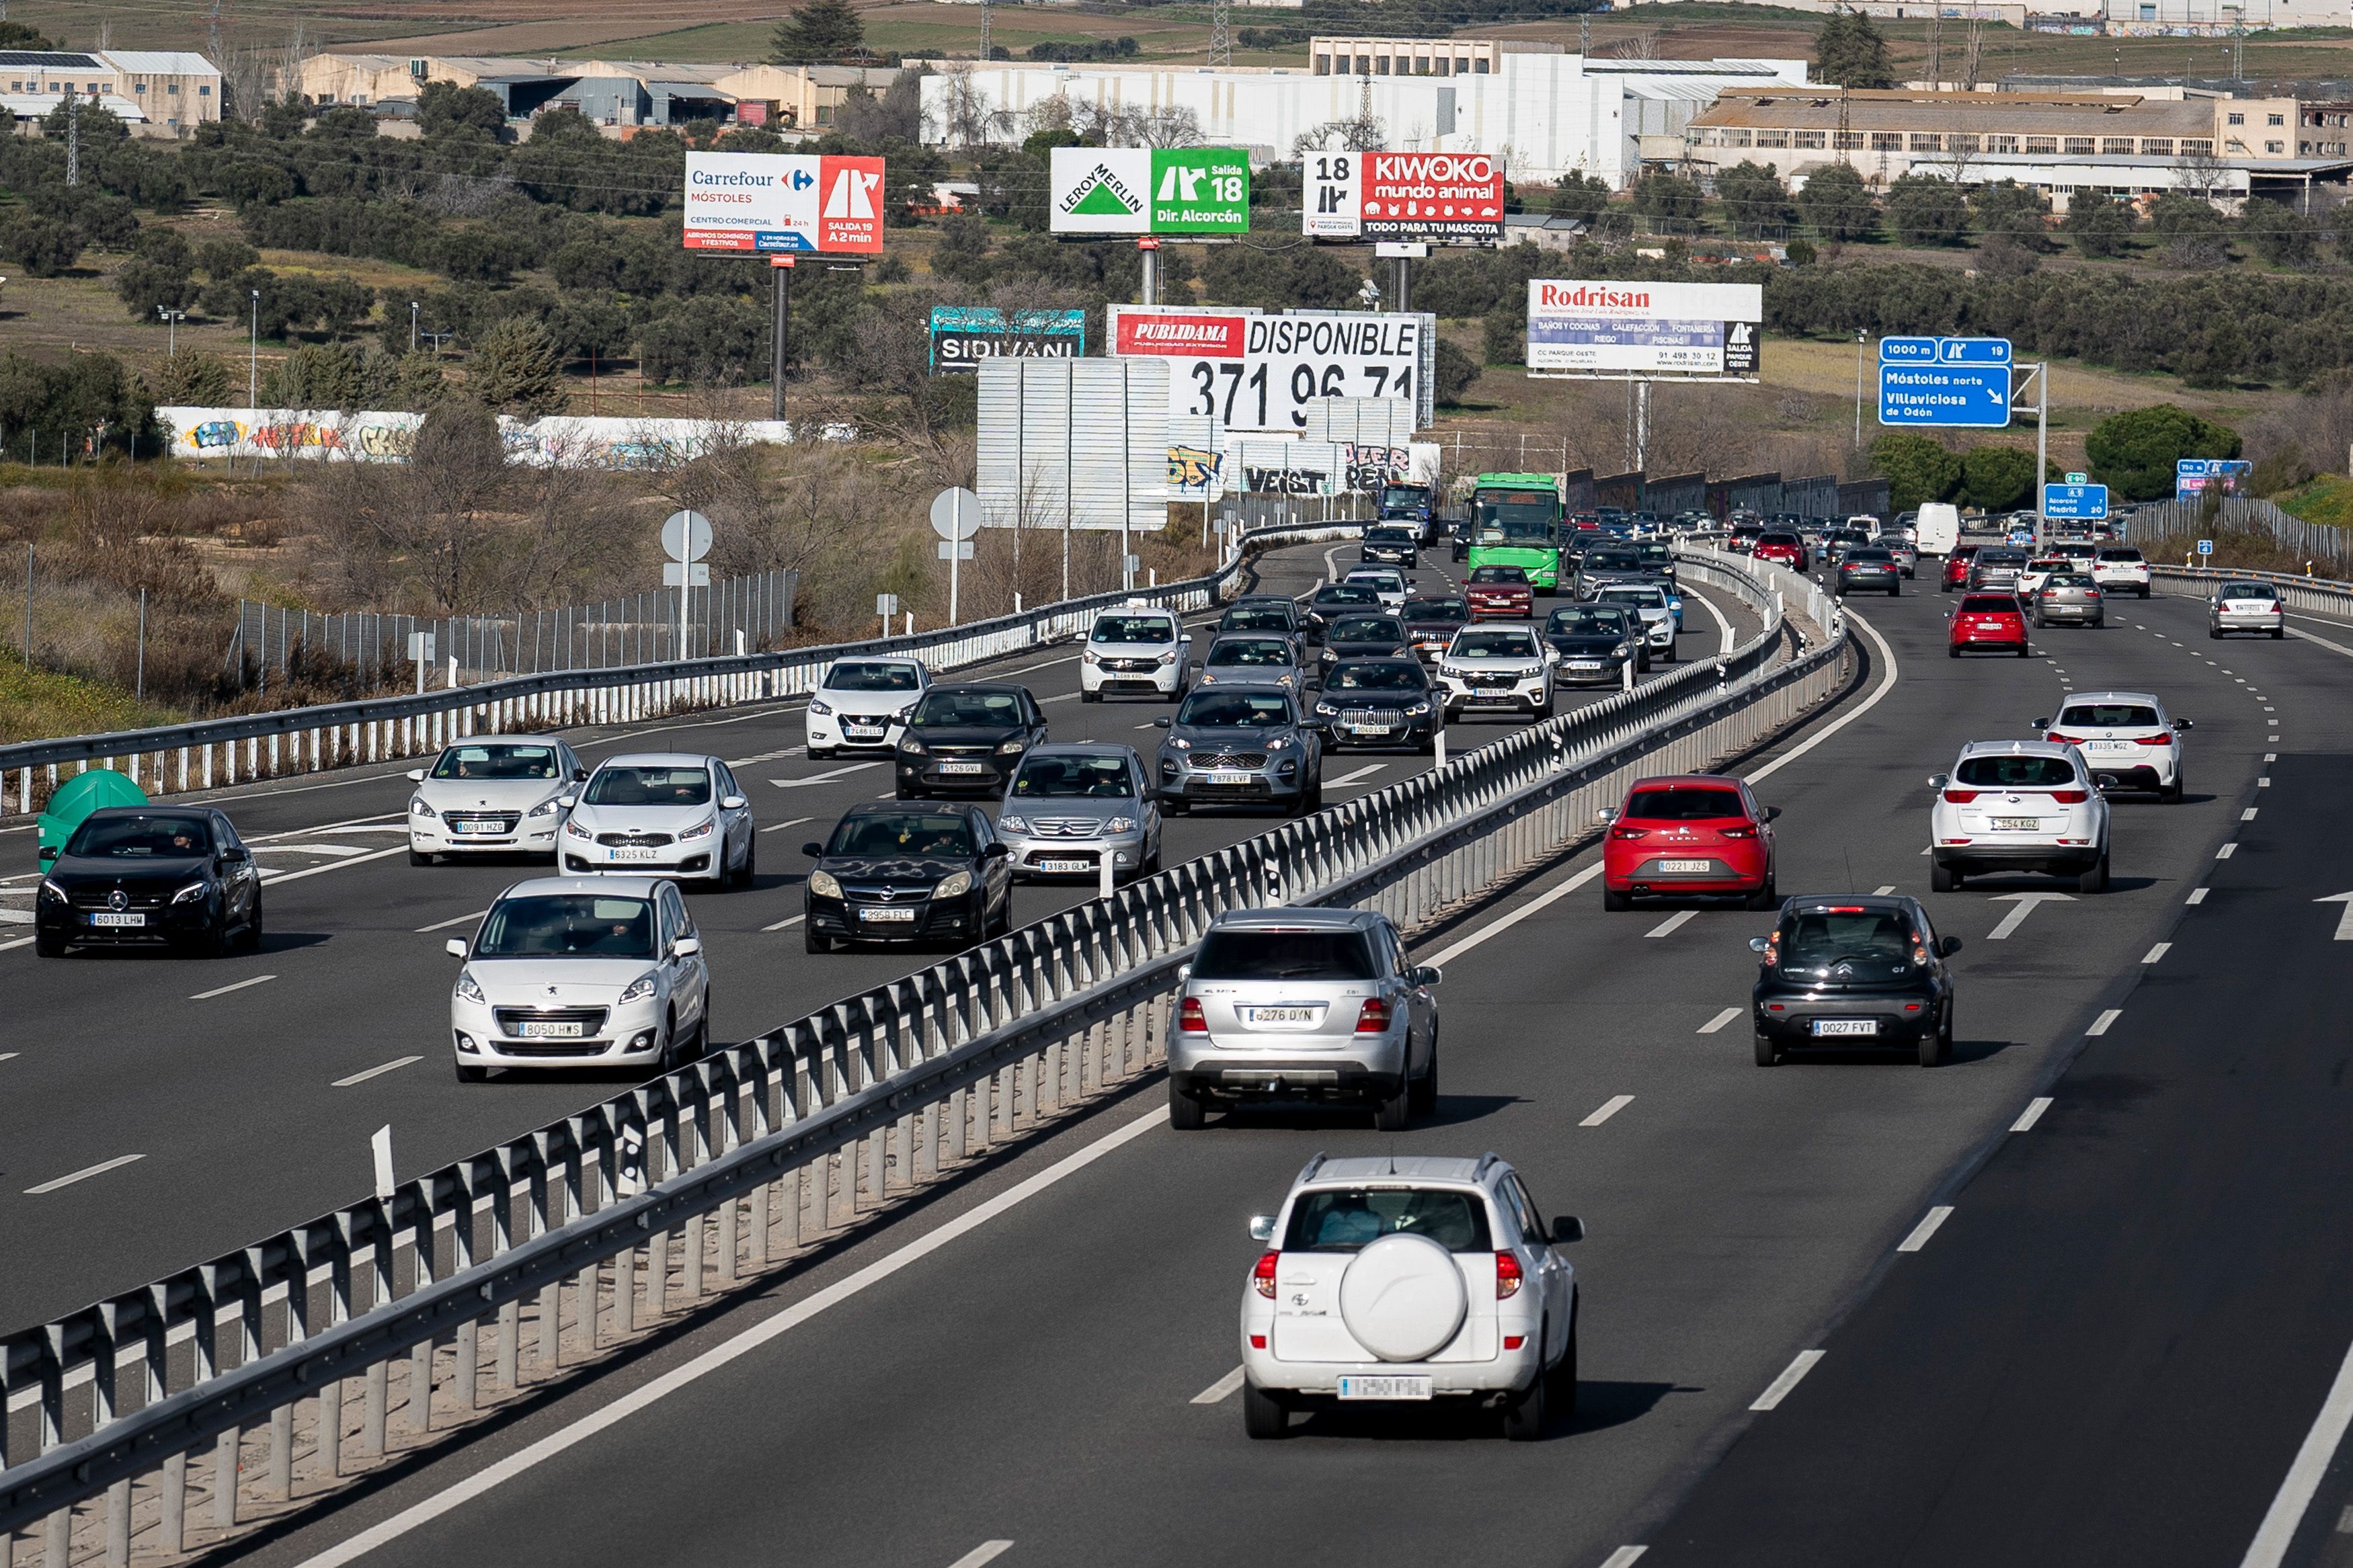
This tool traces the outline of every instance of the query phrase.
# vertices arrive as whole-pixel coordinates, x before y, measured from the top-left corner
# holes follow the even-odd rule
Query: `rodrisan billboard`
[[[697,250],[878,255],[883,250],[883,159],[829,155],[697,153],[687,153],[684,183],[684,247]]]
[[[1528,282],[1526,365],[1532,374],[1705,377],[1756,377],[1762,310],[1761,287],[1754,284],[1713,284],[1539,279]]]

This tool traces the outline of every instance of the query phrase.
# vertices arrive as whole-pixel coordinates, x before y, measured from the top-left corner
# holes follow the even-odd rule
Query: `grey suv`
[[[1173,715],[1155,721],[1170,731],[1158,747],[1156,786],[1164,811],[1183,816],[1196,804],[1271,805],[1302,814],[1321,806],[1322,755],[1320,726],[1303,720],[1297,700],[1288,690],[1270,686],[1198,687]]]
[[[1208,1104],[1285,1098],[1370,1105],[1381,1131],[1399,1131],[1411,1114],[1434,1111],[1437,1093],[1439,1013],[1431,989],[1442,979],[1439,969],[1410,964],[1395,925],[1374,910],[1278,908],[1226,911],[1216,918],[1186,973],[1168,1035],[1171,1127],[1199,1129]]]

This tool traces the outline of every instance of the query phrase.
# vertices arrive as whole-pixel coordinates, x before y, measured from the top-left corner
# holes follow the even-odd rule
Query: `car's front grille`
[[[597,1056],[609,1048],[609,1042],[599,1039],[582,1040],[537,1040],[496,1042],[495,1049],[502,1055],[517,1057],[549,1058],[586,1058]]]
[[[1466,683],[1472,687],[1481,689],[1508,689],[1517,684],[1519,678],[1505,674],[1472,673],[1466,678]]]
[[[168,894],[163,889],[122,889],[125,898],[124,910],[153,910],[165,907]],[[72,907],[84,910],[107,910],[113,907],[111,901],[114,889],[86,888],[76,889],[71,896]]]
[[[501,1034],[509,1037],[519,1036],[523,1024],[538,1022],[575,1023],[581,1027],[581,1039],[593,1039],[602,1033],[609,1012],[604,1007],[538,1008],[498,1007],[493,1009],[493,1016]],[[575,1045],[576,1041],[566,1039],[535,1041],[542,1045]]]
[[[1261,769],[1266,765],[1268,753],[1261,752],[1245,752],[1199,755],[1193,758],[1193,766],[1197,769]]]
[[[989,745],[944,745],[934,744],[930,747],[931,753],[935,757],[960,760],[969,760],[987,758],[995,753],[996,747]]]
[[[671,834],[658,832],[607,832],[596,835],[596,842],[602,846],[622,847],[657,847],[666,846],[675,841]]]
[[[1393,709],[1347,709],[1342,710],[1340,717],[1343,722],[1361,725],[1397,726],[1404,721],[1403,710]]]
[[[1158,660],[1151,658],[1113,658],[1102,661],[1103,668],[1116,671],[1146,673],[1154,671],[1158,666]]]
[[[1031,821],[1036,836],[1042,837],[1082,838],[1098,837],[1102,830],[1103,821],[1098,818],[1051,818],[1033,817]]]
[[[849,902],[895,905],[901,907],[919,906],[931,896],[931,885],[910,886],[891,884],[843,883],[844,899]]]

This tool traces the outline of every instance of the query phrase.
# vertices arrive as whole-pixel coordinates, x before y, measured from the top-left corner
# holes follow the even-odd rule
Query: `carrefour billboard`
[[[879,255],[883,247],[882,195],[884,161],[880,158],[828,155],[690,153],[686,155],[683,244],[690,249],[739,252],[784,252]]]

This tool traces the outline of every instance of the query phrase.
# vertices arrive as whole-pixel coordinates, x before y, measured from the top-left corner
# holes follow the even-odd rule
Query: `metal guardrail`
[[[2261,581],[2277,585],[2289,607],[2321,616],[2353,621],[2353,584],[2298,574],[2251,570],[2247,571],[2186,567],[2151,563],[2152,584],[2211,584],[2229,581]]]
[[[155,795],[428,753],[468,735],[533,727],[631,722],[680,711],[763,700],[812,690],[825,666],[842,657],[917,654],[935,669],[953,669],[1083,632],[1097,611],[1135,598],[1185,611],[1213,604],[1236,582],[1251,550],[1351,534],[1354,526],[1314,521],[1263,528],[1244,536],[1243,551],[1211,574],[1171,584],[1068,600],[1022,614],[897,637],[669,663],[548,672],[443,690],[291,709],[142,730],[0,745],[0,813],[27,814],[58,784],[60,768],[113,764]]]
[[[139,1553],[167,1561],[287,1515],[528,1391],[594,1364],[674,1310],[689,1309],[1161,1065],[1177,971],[1220,910],[1282,902],[1375,906],[1416,932],[1582,839],[1635,772],[1691,771],[1746,749],[1834,693],[1847,675],[1840,632],[1788,659],[1780,603],[1801,596],[1819,627],[1839,624],[1826,595],[1802,577],[1706,551],[1691,551],[1686,574],[1736,591],[1761,614],[1765,630],[1731,652],[1508,735],[1432,771],[1193,861],[830,1006],[529,1134],[223,1257],[0,1341],[0,1543],[32,1526],[49,1564],[93,1554],[120,1568]]]

